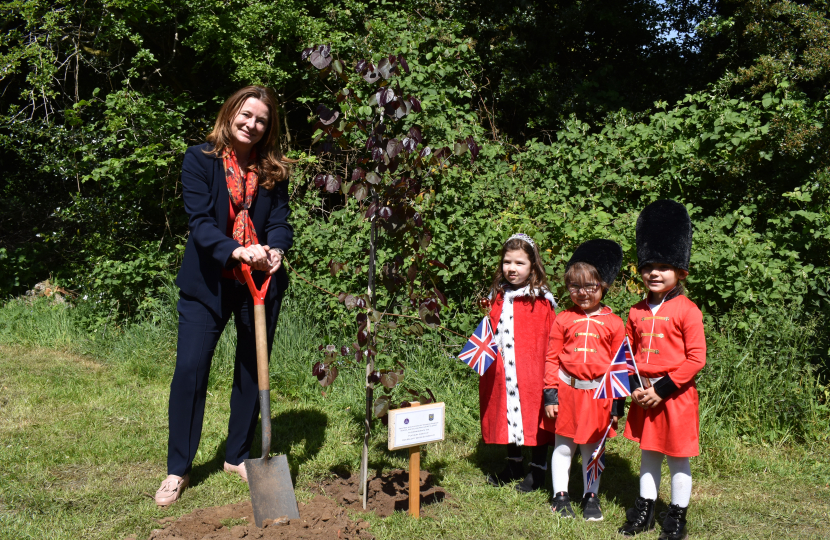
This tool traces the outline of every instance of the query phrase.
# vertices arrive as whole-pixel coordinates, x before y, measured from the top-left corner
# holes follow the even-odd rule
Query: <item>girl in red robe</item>
[[[622,264],[622,248],[614,241],[598,239],[586,242],[578,247],[568,263],[564,279],[574,306],[558,314],[551,331],[546,361],[544,385],[545,412],[547,418],[556,418],[554,451],[551,459],[554,497],[552,511],[565,518],[574,518],[568,491],[569,473],[575,450],[578,445],[582,456],[583,489],[582,506],[583,518],[588,521],[601,521],[603,517],[597,496],[599,479],[589,485],[587,478],[587,466],[595,449],[611,422],[612,428],[608,434],[609,438],[616,436],[616,423],[622,414],[625,400],[593,399],[593,396],[625,336],[623,321],[601,302],[606,292],[617,276]]]
[[[698,396],[694,377],[705,365],[706,347],[701,310],[685,296],[682,281],[688,274],[692,237],[692,225],[685,207],[675,201],[659,200],[646,207],[638,218],[636,229],[638,268],[648,291],[648,297],[631,308],[626,328],[639,370],[640,380],[634,382],[632,396],[637,406],[631,406],[624,433],[624,437],[639,443],[641,448],[640,495],[635,502],[635,507],[627,510],[627,521],[618,532],[631,537],[654,527],[654,508],[659,488],[662,460],[667,460],[671,477],[671,504],[662,525],[660,540],[681,540],[687,537],[686,515],[691,493],[690,457],[699,455],[699,425]]]
[[[543,418],[542,395],[545,357],[550,329],[555,317],[555,301],[547,286],[546,277],[536,245],[528,235],[516,234],[508,239],[501,251],[500,263],[491,288],[491,310],[489,316],[499,350],[497,359],[480,379],[479,393],[482,436],[485,443],[507,445],[507,465],[500,473],[488,475],[488,482],[496,486],[522,479],[515,489],[524,493],[543,487],[547,469],[547,445],[553,438],[553,422]],[[532,454],[529,470],[526,475],[522,465],[521,446],[532,447]]]

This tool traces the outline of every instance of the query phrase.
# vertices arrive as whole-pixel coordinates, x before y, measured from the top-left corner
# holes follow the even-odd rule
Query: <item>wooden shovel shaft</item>
[[[266,332],[266,318],[264,305],[254,305],[254,311],[257,361],[258,383],[261,415],[262,435],[262,458],[266,458],[270,455],[271,437],[270,398],[270,382],[268,364],[268,352]]]

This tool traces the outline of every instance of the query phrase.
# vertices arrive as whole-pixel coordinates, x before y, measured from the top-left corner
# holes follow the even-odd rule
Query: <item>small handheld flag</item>
[[[599,481],[600,476],[604,470],[605,466],[605,443],[612,424],[610,423],[597,447],[593,453],[591,459],[586,468],[587,481],[589,488],[592,488],[595,483]]]
[[[458,357],[481,376],[497,358],[498,350],[490,322],[486,316],[478,326],[473,334],[463,348]]]
[[[608,369],[601,379],[600,384],[592,398],[597,399],[623,398],[631,395],[628,375],[632,368],[636,373],[636,367],[630,349],[630,345],[626,336],[621,344]]]
[[[626,336],[623,343],[627,346],[625,352],[625,357],[628,370],[629,374],[636,374],[639,379],[640,376],[633,353],[633,349],[630,343],[628,336]]]

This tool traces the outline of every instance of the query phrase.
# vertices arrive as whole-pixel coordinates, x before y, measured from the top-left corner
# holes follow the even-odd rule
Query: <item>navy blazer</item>
[[[235,267],[239,262],[231,258],[232,252],[241,245],[226,234],[230,202],[222,159],[203,152],[213,147],[208,143],[197,146],[189,147],[185,154],[182,170],[183,200],[185,209],[189,217],[189,234],[181,268],[175,282],[182,292],[197,299],[217,314],[221,312],[222,270]],[[260,187],[249,211],[259,243],[287,252],[293,243],[293,230],[287,221],[290,215],[288,185],[288,180],[277,182],[272,191]],[[284,265],[275,274],[270,285],[267,300],[272,301],[287,288],[288,280]],[[264,272],[253,272],[258,285],[264,277]]]

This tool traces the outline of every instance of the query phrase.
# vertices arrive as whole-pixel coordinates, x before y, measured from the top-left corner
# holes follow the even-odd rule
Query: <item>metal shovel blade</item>
[[[270,457],[244,460],[245,464],[256,526],[260,528],[265,520],[278,519],[284,517],[291,519],[299,519],[299,512],[286,455],[277,455]]]

